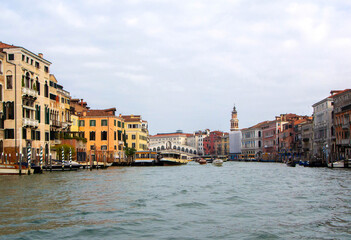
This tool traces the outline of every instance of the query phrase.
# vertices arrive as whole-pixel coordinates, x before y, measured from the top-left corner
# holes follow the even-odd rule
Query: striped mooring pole
[[[72,170],[72,149],[70,148],[69,154],[69,158],[70,170]]]
[[[31,163],[31,147],[28,143],[27,152],[27,156],[28,170],[28,175],[30,175]]]
[[[40,171],[42,174],[43,164],[43,149],[41,145],[40,150]]]
[[[64,171],[64,149],[62,146],[62,171]]]

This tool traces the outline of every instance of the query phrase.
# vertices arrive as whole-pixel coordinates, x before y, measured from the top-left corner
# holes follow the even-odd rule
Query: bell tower
[[[230,131],[238,131],[239,129],[239,125],[238,127],[239,121],[237,117],[237,113],[235,105],[234,106],[232,113],[230,122],[231,124]]]

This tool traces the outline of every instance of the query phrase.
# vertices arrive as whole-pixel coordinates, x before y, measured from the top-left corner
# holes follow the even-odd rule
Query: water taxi
[[[161,153],[159,163],[158,161],[158,165],[164,166],[179,165],[183,165],[188,163],[189,162],[186,156],[179,153],[169,152],[171,153],[164,152],[166,153]]]
[[[212,162],[213,165],[218,166],[222,166],[223,164],[223,160],[219,159],[214,159]]]
[[[133,162],[132,161],[132,166],[152,166],[156,165],[157,161],[157,152],[147,151],[137,151],[135,154],[135,158]]]

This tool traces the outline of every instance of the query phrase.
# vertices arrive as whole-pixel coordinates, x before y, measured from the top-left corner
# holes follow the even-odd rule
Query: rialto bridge
[[[156,152],[158,152],[168,150],[178,151],[180,153],[185,154],[192,157],[196,157],[198,153],[197,149],[193,147],[187,146],[188,145],[175,144],[169,141],[167,142],[165,142],[152,145],[149,146],[149,150]]]

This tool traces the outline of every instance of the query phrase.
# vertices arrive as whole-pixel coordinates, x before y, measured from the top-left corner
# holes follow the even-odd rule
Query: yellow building
[[[72,113],[71,118],[71,124],[72,122],[70,130],[72,132],[78,132],[79,130],[79,124],[78,126],[79,121],[79,117],[77,115],[73,115]]]
[[[97,110],[93,110],[87,109],[83,111],[78,113],[79,117],[79,131],[84,133],[84,135],[87,140],[87,154],[95,160],[102,161],[103,158],[106,157],[108,162],[113,162],[122,161],[124,158],[124,145],[123,138],[124,126],[124,122],[122,118],[115,116],[116,108],[109,108],[111,109]]]
[[[147,121],[142,120],[140,115],[123,115],[122,118],[123,118],[126,125],[125,127],[126,137],[126,142],[128,147],[136,149],[137,151],[148,150],[149,144],[149,138],[148,125]]]

